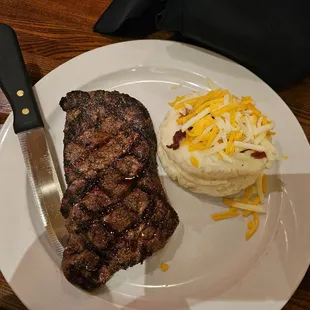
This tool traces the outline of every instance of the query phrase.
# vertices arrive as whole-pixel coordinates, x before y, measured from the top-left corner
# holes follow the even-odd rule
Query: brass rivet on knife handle
[[[25,108],[23,109],[22,110],[22,114],[24,115],[28,115],[30,113],[29,109]]]
[[[16,94],[18,94],[16,95],[20,97],[24,96],[24,91],[22,90],[18,90]]]

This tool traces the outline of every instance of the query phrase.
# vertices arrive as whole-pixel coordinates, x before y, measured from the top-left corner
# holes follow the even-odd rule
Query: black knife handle
[[[12,108],[14,116],[14,121],[13,125],[15,133],[19,133],[34,128],[43,127],[43,122],[34,95],[31,84],[22,55],[15,31],[8,25],[0,23],[0,85]]]

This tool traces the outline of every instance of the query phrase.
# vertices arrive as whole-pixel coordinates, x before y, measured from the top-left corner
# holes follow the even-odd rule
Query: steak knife
[[[60,184],[52,158],[47,139],[43,121],[30,82],[15,31],[8,25],[4,24],[0,24],[0,85],[12,108],[14,117],[13,126],[14,130],[18,137],[24,159],[29,180],[41,218],[46,230],[47,236],[52,246],[58,255],[62,257],[63,247],[56,235],[63,229],[63,224],[60,212],[60,205],[62,192]]]

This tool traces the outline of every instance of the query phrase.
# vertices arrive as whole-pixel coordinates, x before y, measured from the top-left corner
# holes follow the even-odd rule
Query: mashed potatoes
[[[253,184],[262,173],[268,161],[274,159],[276,155],[270,140],[270,131],[273,127],[273,122],[262,122],[264,117],[254,106],[252,101],[239,100],[227,91],[221,90],[216,90],[202,96],[188,96],[180,97],[170,104],[175,107],[168,112],[160,128],[158,140],[158,153],[163,167],[170,178],[189,190],[198,193],[203,193],[211,196],[220,197],[235,194]],[[179,131],[185,134],[178,147],[173,148],[169,147],[172,143],[174,135]],[[254,153],[259,155],[253,157]]]

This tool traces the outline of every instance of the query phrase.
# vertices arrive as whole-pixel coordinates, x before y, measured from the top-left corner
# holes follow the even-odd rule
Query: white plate
[[[193,309],[200,310],[209,308],[216,309],[280,309],[287,301],[300,282],[309,264],[310,250],[310,212],[307,188],[310,183],[310,149],[306,138],[298,122],[283,101],[265,84],[253,74],[242,67],[224,58],[204,50],[183,44],[165,41],[135,41],[108,46],[91,51],[71,60],[53,71],[36,84],[34,88],[56,148],[60,163],[62,161],[64,114],[58,104],[61,97],[71,90],[115,89],[127,93],[143,102],[151,114],[156,132],[168,108],[167,102],[179,95],[198,89],[206,89],[206,77],[210,77],[217,83],[239,96],[250,95],[255,99],[260,109],[276,122],[276,145],[289,159],[281,162],[269,172],[270,192],[268,196],[267,215],[261,217],[260,229],[249,242],[245,242],[246,220],[241,217],[216,223],[210,219],[210,214],[221,209],[217,200],[188,193],[171,182],[160,167],[160,174],[170,200],[180,217],[180,225],[165,249],[139,266],[115,274],[106,287],[92,294],[82,291],[67,282],[60,269],[60,262],[48,245],[43,226],[39,219],[28,182],[18,141],[12,130],[12,117],[10,116],[2,129],[0,137],[0,194],[1,200],[0,241],[1,247],[0,264],[2,272],[11,286],[24,303],[32,310],[59,309],[103,309],[108,310],[123,307],[130,309]],[[159,268],[161,262],[167,262],[171,268],[163,273]]]

